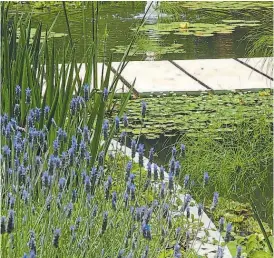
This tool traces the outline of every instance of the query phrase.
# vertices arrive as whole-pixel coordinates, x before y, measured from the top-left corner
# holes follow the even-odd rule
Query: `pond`
[[[203,3],[195,2],[181,2],[175,5],[177,14],[176,21],[169,15],[167,20],[160,20],[156,25],[146,24],[142,29],[141,33],[136,45],[132,48],[137,52],[133,57],[132,53],[129,58],[132,60],[145,60],[152,53],[154,59],[161,60],[217,58],[228,58],[243,57],[247,55],[246,49],[248,44],[248,39],[246,38],[255,27],[258,31],[266,27],[261,18],[272,8],[272,2],[264,2],[260,3],[248,2],[216,2],[212,3],[208,2]],[[99,18],[100,20],[99,27],[100,51],[99,58],[103,58],[104,44],[103,39],[106,31],[108,35],[106,43],[106,55],[108,56],[113,50],[114,56],[114,61],[119,61],[122,56],[134,33],[134,31],[140,22],[145,9],[146,2],[105,2],[99,4],[100,8]],[[67,3],[68,15],[73,40],[76,45],[77,61],[81,61],[86,49],[85,40],[92,39],[92,12],[90,7],[85,9],[85,18],[83,15],[83,10],[81,6],[74,6]],[[28,13],[32,10],[34,21],[33,28],[41,21],[43,23],[44,29],[50,26],[59,12],[61,12],[53,29],[54,33],[67,33],[67,29],[61,3],[47,4],[40,4],[36,1],[31,7],[27,4],[20,5],[18,10]],[[64,40],[68,41],[68,37],[56,37],[55,42],[60,48],[63,47]],[[258,56],[263,56],[263,53],[257,53]],[[83,30],[83,22],[85,26],[85,33]]]

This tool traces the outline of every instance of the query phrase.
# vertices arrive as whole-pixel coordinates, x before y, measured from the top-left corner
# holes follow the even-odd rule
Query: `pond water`
[[[179,10],[179,15],[176,20],[178,23],[178,28],[174,29],[167,28],[166,31],[158,31],[156,27],[144,29],[138,41],[139,50],[136,55],[130,57],[131,60],[145,60],[147,57],[146,52],[152,52],[155,59],[162,60],[214,58],[224,58],[243,57],[247,55],[246,50],[248,42],[245,37],[250,34],[250,31],[255,28],[259,29],[265,25],[260,23],[264,14],[272,6],[272,2],[265,2],[261,4],[252,4],[229,2],[225,5],[224,2],[216,2],[214,5],[207,2],[203,5],[195,5],[196,2],[191,2],[187,5],[183,5]],[[134,34],[134,30],[141,21],[135,17],[141,17],[145,9],[146,2],[132,2],[128,3],[122,2],[106,2],[100,4],[99,23],[100,52],[99,58],[103,56],[103,37],[106,29],[108,36],[106,46],[106,55],[108,56],[114,50],[114,61],[120,60],[126,47]],[[68,5],[68,16],[71,28],[71,32],[73,40],[76,45],[77,61],[81,61],[86,49],[85,40],[90,40],[92,37],[92,14],[91,7],[85,8],[85,17],[83,17],[83,11],[81,7],[74,8]],[[61,5],[57,6],[52,5],[48,8],[36,9],[30,8],[26,5],[22,5],[19,10],[27,13],[33,9],[34,27],[41,21],[44,27],[51,25],[58,12],[61,12],[54,27],[53,31],[57,33],[67,33],[66,24]],[[60,37],[55,39],[55,43],[59,46],[63,48],[64,40],[68,42],[68,37]],[[194,26],[194,33],[189,30],[185,26]],[[219,32],[213,31],[216,26],[221,28]],[[234,20],[238,21],[237,26],[233,27]],[[83,20],[86,32],[83,31]],[[252,21],[257,21],[258,26]],[[263,52],[257,55],[262,56]]]

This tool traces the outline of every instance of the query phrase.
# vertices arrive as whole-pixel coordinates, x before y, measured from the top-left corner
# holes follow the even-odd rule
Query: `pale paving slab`
[[[262,81],[262,75],[256,72],[252,72],[253,70],[233,59],[203,59],[199,60],[174,60],[174,62],[196,78],[204,83],[214,90],[247,90],[267,88],[272,88],[272,81],[266,78]]]
[[[216,253],[219,245],[213,244],[213,241],[216,240],[223,244],[224,241],[222,237],[214,224],[206,214],[204,211],[201,216],[199,221],[203,222],[204,226],[200,228],[198,232],[197,237],[194,241],[190,242],[190,245],[197,251],[198,255],[205,255],[209,258],[216,258]],[[131,149],[127,147],[123,146],[118,142],[116,140],[112,140],[109,148],[109,152],[113,152],[117,150],[123,152],[127,156],[131,158]],[[190,213],[193,214],[195,219],[199,219],[197,203],[192,198],[191,201],[195,206],[190,206]],[[223,258],[233,258],[227,246],[224,246],[223,253]],[[205,230],[209,231],[208,232],[208,243],[203,243],[200,241],[206,234]],[[149,161],[145,156],[143,158],[144,169],[147,169],[147,165]],[[173,211],[172,214],[174,216],[180,216],[184,214],[179,210],[177,211]],[[137,163],[139,162],[139,156],[137,151],[135,157],[133,161]],[[168,183],[168,173],[164,172],[164,182]],[[183,203],[185,195],[179,193],[178,197]],[[181,189],[181,186],[175,184],[174,187],[177,191]],[[177,196],[172,202],[176,203]],[[154,183],[156,188],[158,188],[158,185]],[[153,168],[153,162],[152,165]]]
[[[130,61],[127,65],[121,75],[122,75],[131,85],[136,77],[135,89],[140,93],[167,92],[182,92],[203,91],[207,90],[207,89],[173,65],[168,61]],[[113,62],[112,67],[117,70],[119,63]]]
[[[237,58],[240,60],[244,62],[252,67],[269,76],[273,78],[273,58],[271,57],[261,57],[259,58]]]

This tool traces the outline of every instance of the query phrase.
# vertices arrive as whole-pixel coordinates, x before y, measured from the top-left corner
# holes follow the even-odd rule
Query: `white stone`
[[[271,80],[266,78],[262,81],[262,75],[256,72],[252,72],[252,69],[244,65],[233,59],[203,59],[201,60],[175,60],[174,62],[184,69],[189,73],[202,82],[214,90],[219,90],[223,91],[228,90],[250,90],[266,88],[271,88]]]
[[[240,58],[238,59],[244,62],[252,67],[269,76],[273,78],[273,57],[262,57],[258,58]],[[256,72],[255,70],[254,72]]]
[[[204,90],[208,90],[200,84],[168,61],[130,61],[127,65],[122,73],[122,75],[131,85],[136,77],[135,89],[140,93],[179,92],[206,91]],[[119,65],[119,63],[115,62],[111,64],[116,70]]]

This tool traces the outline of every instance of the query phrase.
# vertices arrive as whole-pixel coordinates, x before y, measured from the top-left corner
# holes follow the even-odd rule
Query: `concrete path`
[[[261,73],[261,75],[265,76],[265,77],[273,80],[273,58],[269,57],[264,57],[266,58],[241,58],[235,59],[240,62],[244,62],[246,65],[252,69],[252,67],[255,71],[253,72],[257,72]],[[264,79],[263,76],[262,79]]]
[[[273,58],[263,59],[265,58],[251,58],[249,59],[210,59],[188,60],[160,61],[132,61],[128,63],[121,75],[126,83],[130,85],[136,77],[135,90],[141,95],[146,95],[154,93],[166,93],[170,92],[185,93],[197,93],[204,91],[212,90],[217,92],[242,90],[243,91],[257,91],[257,90],[273,88],[273,80],[271,70],[271,62],[263,64],[265,60],[269,61]],[[119,64],[117,61],[112,64],[113,69],[116,70]]]
[[[175,91],[178,92],[189,92],[202,91],[207,90],[202,85],[192,78],[181,71],[168,61],[130,61],[127,65],[122,73],[123,78],[131,84],[136,77],[135,89],[140,93],[165,92]],[[111,66],[115,69],[117,69],[119,65],[119,62],[114,62]]]

